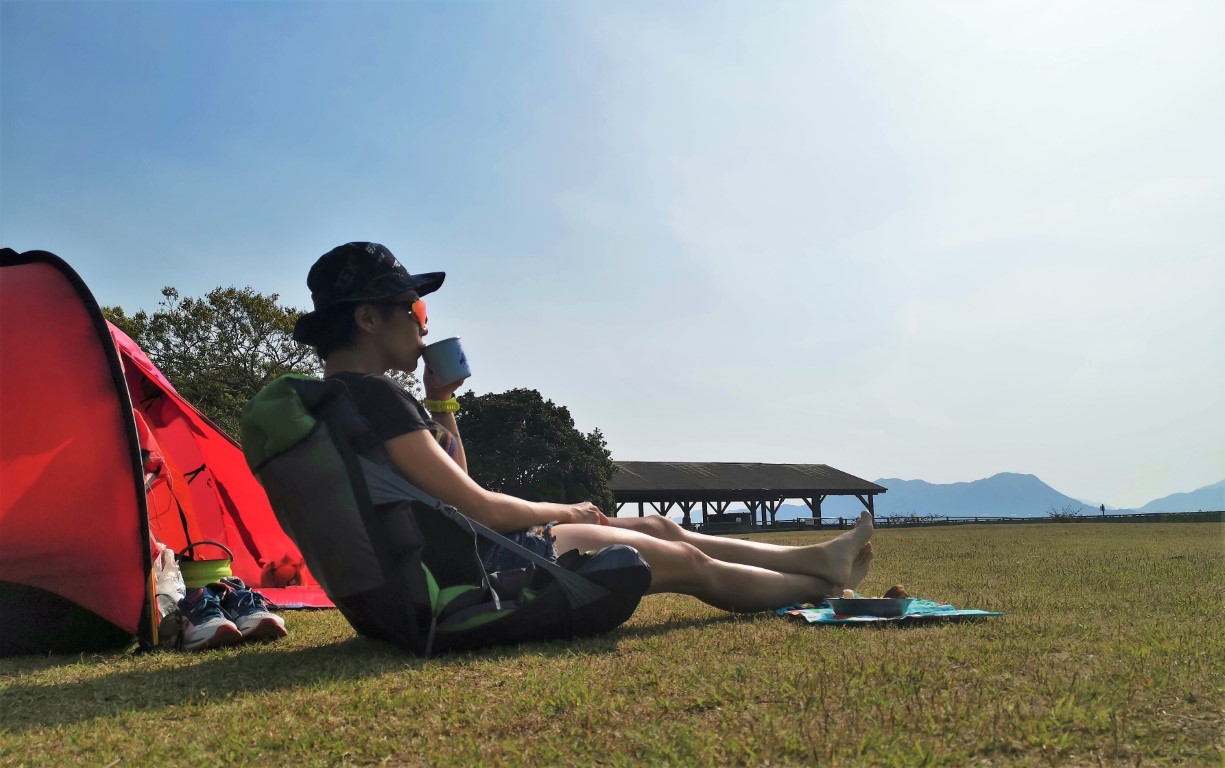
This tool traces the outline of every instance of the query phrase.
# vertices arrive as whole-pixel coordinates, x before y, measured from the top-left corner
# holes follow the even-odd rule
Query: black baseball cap
[[[434,272],[411,275],[384,245],[370,242],[351,242],[332,249],[318,259],[309,272],[307,280],[315,310],[300,317],[295,326],[293,337],[297,342],[314,345],[319,339],[326,322],[322,312],[332,307],[379,301],[410,291],[422,296],[438,290],[445,278],[445,272]]]

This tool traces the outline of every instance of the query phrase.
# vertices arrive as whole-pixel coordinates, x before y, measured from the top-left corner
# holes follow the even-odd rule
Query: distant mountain
[[[1177,493],[1149,502],[1135,511],[1144,513],[1157,512],[1175,512],[1216,511],[1225,510],[1225,480],[1215,484],[1207,486],[1191,492]]]
[[[1053,511],[1071,511],[1088,516],[1100,513],[1097,506],[1065,495],[1047,485],[1033,474],[1000,473],[991,477],[970,482],[935,484],[921,480],[877,479],[875,483],[886,488],[888,492],[875,496],[874,510],[880,516],[933,515],[956,517],[1046,517]],[[1215,511],[1225,509],[1225,480],[1189,493],[1177,493],[1148,503],[1136,510],[1107,508],[1108,512],[1127,514],[1133,512],[1174,512]],[[854,496],[830,496],[822,504],[823,518],[856,517],[864,507]],[[777,520],[787,520],[812,517],[812,512],[804,505],[784,504],[778,509]]]
[[[1061,512],[1068,510],[1087,515],[1099,513],[1098,508],[1062,494],[1044,483],[1033,474],[1001,473],[977,481],[935,485],[922,480],[878,479],[873,482],[886,487],[887,493],[875,496],[874,511],[881,516],[914,515],[924,516],[932,514],[959,517],[1045,517],[1053,510]],[[830,496],[822,504],[822,517],[854,517],[864,508],[855,497],[838,497]],[[810,517],[812,513],[804,505],[784,505],[779,512],[778,519]]]

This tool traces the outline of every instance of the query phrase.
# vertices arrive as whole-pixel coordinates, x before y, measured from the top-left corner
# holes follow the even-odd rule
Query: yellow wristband
[[[457,413],[461,408],[459,401],[454,396],[447,401],[426,399],[422,401],[424,406],[428,411],[435,413]]]

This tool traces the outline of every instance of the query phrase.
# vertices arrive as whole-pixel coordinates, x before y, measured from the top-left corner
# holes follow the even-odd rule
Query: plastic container
[[[835,615],[846,616],[872,616],[884,618],[898,617],[905,615],[917,598],[826,598]]]

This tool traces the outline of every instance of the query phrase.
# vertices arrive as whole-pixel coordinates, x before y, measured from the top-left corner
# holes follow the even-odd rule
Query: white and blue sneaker
[[[221,582],[210,586],[223,588],[220,600],[220,605],[225,617],[235,625],[243,640],[274,640],[287,636],[284,620],[270,609],[276,607],[261,594],[247,587],[242,580],[236,577],[225,577]]]
[[[188,589],[186,597],[179,601],[178,606],[185,619],[180,636],[183,649],[189,651],[203,650],[240,643],[244,638],[235,624],[225,616],[219,598],[207,586]]]

